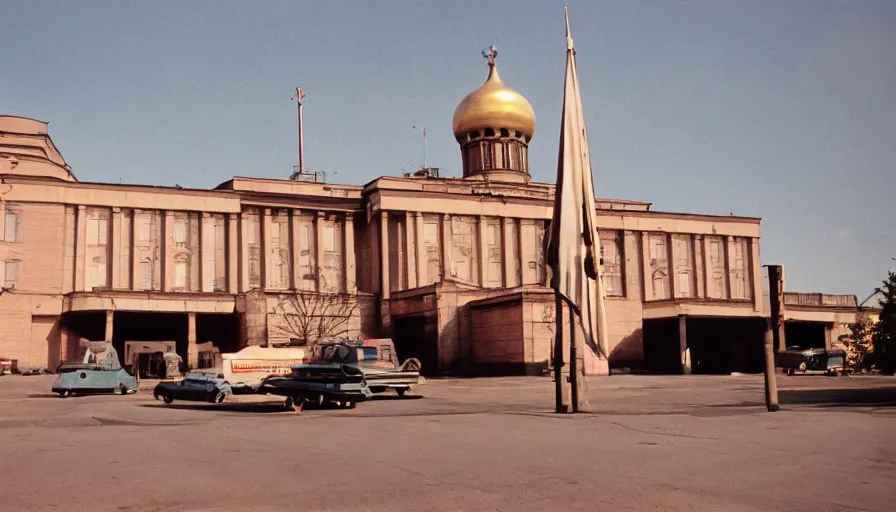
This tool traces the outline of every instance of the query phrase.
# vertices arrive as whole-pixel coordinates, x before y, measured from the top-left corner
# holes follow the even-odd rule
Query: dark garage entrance
[[[692,374],[728,374],[732,372],[755,373],[762,371],[764,334],[766,323],[765,318],[713,318],[685,317],[686,345],[690,350],[691,370]],[[657,373],[682,374],[679,334],[679,318],[644,320],[644,355],[645,365],[649,370]]]
[[[422,374],[427,375],[436,375],[439,371],[439,359],[437,326],[435,317],[430,319],[424,316],[411,316],[413,317],[393,318],[392,323],[393,339],[398,357],[402,361],[409,358],[417,358],[422,363]]]

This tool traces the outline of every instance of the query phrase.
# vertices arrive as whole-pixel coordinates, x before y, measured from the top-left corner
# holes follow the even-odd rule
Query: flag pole
[[[303,131],[303,106],[301,98],[297,98],[298,120],[298,162],[299,172],[304,172],[304,154]]]

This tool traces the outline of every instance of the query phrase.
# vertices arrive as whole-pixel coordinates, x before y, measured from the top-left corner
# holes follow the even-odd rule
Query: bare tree
[[[358,309],[358,304],[355,297],[345,293],[336,293],[296,291],[282,296],[275,309],[283,322],[275,328],[279,335],[289,339],[291,345],[307,346],[326,338],[343,337],[350,332],[350,321]]]

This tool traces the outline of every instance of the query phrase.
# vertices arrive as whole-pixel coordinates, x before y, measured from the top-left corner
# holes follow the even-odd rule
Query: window
[[[137,242],[142,243],[149,243],[151,239],[151,219],[142,216],[137,218]]]
[[[19,277],[19,261],[12,260],[4,262],[4,271],[3,286],[8,288],[14,286],[18,283]]]
[[[86,289],[90,290],[95,287],[102,287],[107,285],[106,277],[107,277],[105,258],[101,257],[94,257],[89,263],[87,269],[87,276]]]
[[[425,281],[421,282],[421,285],[435,283],[439,281],[441,269],[441,258],[439,248],[439,228],[437,223],[433,222],[424,222],[424,243],[426,254],[426,276]]]
[[[6,210],[4,217],[3,241],[12,242],[16,242],[20,241],[20,222],[19,213],[11,210]]]
[[[710,267],[708,274],[710,277],[709,298],[722,299],[727,298],[727,294],[725,274],[725,260],[724,247],[720,238],[709,239]]]
[[[496,223],[489,223],[486,227],[488,258],[487,277],[486,282],[500,286],[502,282],[503,258],[501,243],[500,224]]]
[[[180,247],[185,247],[187,243],[188,231],[188,225],[186,219],[175,219],[174,224],[174,236],[175,246]]]
[[[248,217],[244,217],[245,229],[246,242],[250,245],[257,244],[259,236],[258,235],[259,224],[257,219],[250,218]]]
[[[747,299],[751,298],[750,290],[747,281],[747,265],[746,261],[747,245],[746,239],[738,238],[733,240],[731,247],[733,255],[733,265],[731,271],[731,296],[735,299]]]
[[[653,274],[653,284],[654,300],[663,300],[667,299],[668,281],[666,273],[661,270],[656,270]]]
[[[486,142],[480,142],[480,150],[482,158],[482,170],[489,170],[493,168],[492,163],[491,153],[492,151],[490,143]]]
[[[517,142],[508,142],[509,156],[509,163],[508,168],[514,170],[522,170],[521,159],[521,145]]]
[[[107,241],[108,224],[106,219],[98,218],[89,218],[87,222],[87,245],[105,245]]]
[[[189,266],[189,262],[184,260],[180,260],[175,262],[174,271],[174,288],[183,290],[187,288],[187,281]]]
[[[666,249],[666,244],[665,235],[660,234],[650,236],[650,259],[654,262],[664,262],[667,260],[668,256]]]
[[[681,298],[686,298],[691,296],[691,273],[684,271],[677,273],[676,285],[675,292],[676,297]]]
[[[379,359],[376,347],[362,347],[363,355],[363,361],[375,361]]]
[[[148,290],[152,289],[152,267],[151,263],[149,259],[145,259],[140,262],[140,273],[139,290]]]
[[[618,233],[614,231],[602,231],[598,233],[600,245],[600,255],[602,267],[601,281],[602,280],[604,294],[607,296],[623,296],[624,294],[620,237]]]

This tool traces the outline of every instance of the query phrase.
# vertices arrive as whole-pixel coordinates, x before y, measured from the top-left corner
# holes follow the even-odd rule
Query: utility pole
[[[422,168],[427,168],[427,149],[426,132],[426,128],[424,125],[422,128],[422,133],[423,141],[422,139],[423,147],[423,164]],[[416,130],[418,128],[415,126],[412,127]]]
[[[303,131],[303,105],[302,101],[305,95],[301,88],[296,88],[295,95],[291,99],[297,101],[297,112],[298,134],[298,172],[300,173],[304,172],[304,154]]]

